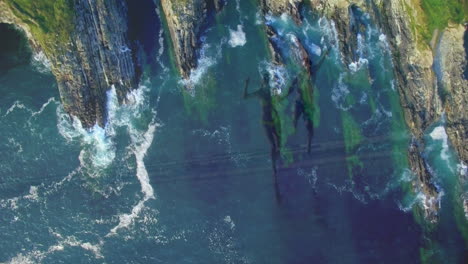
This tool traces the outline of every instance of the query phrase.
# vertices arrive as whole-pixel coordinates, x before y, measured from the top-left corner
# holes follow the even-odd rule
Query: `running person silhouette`
[[[298,95],[296,101],[294,115],[294,125],[297,130],[297,124],[302,115],[306,124],[306,128],[308,132],[308,146],[307,151],[310,155],[311,150],[312,139],[314,134],[314,109],[315,107],[313,99],[313,86],[315,82],[317,73],[319,69],[322,65],[325,59],[328,55],[330,50],[328,48],[321,57],[316,65],[312,65],[310,74],[305,70],[302,71],[299,77],[301,81],[301,85],[297,89]]]
[[[269,75],[265,73],[260,87],[257,91],[249,93],[248,89],[250,78],[245,81],[244,94],[244,99],[255,97],[260,99],[262,107],[262,123],[271,145],[271,158],[275,184],[276,198],[279,203],[281,200],[277,178],[277,164],[280,154],[282,138],[281,137],[281,124],[278,112],[275,106],[275,102],[278,103],[285,99],[293,92],[293,88],[297,83],[297,77],[294,81],[293,84],[289,89],[286,95],[277,94],[273,93],[269,83]]]

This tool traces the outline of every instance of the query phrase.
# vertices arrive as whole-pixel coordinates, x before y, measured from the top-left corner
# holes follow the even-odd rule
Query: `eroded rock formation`
[[[62,102],[65,110],[80,120],[85,127],[90,127],[97,123],[103,127],[106,119],[106,93],[114,84],[120,102],[124,102],[127,91],[137,87],[138,79],[134,53],[130,48],[127,24],[127,9],[125,1],[113,0],[106,1],[102,0],[91,1],[83,0],[76,0],[68,7],[73,9],[69,31],[63,33],[60,40],[53,43],[48,42],[46,38],[51,35],[42,35],[28,24],[36,19],[34,15],[27,12],[25,7],[19,2],[12,1],[2,2],[2,12],[6,14],[1,16],[2,22],[18,24],[26,33],[36,50],[44,50],[52,66],[52,73],[56,76]],[[52,13],[47,15],[58,16]]]
[[[224,4],[223,0],[160,0],[170,34],[174,51],[175,60],[180,73],[183,78],[188,78],[192,69],[197,68],[197,52],[201,45],[200,37],[204,29],[208,22],[208,18],[215,12],[219,12]]]

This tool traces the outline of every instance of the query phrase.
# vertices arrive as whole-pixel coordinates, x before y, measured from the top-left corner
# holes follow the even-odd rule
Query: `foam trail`
[[[220,44],[214,47],[216,50],[214,55],[208,55],[208,52],[211,51],[211,45],[207,44],[205,38],[202,38],[202,42],[204,42],[200,51],[200,55],[198,60],[198,64],[197,68],[191,70],[190,74],[188,79],[182,79],[179,83],[189,88],[193,96],[195,93],[194,87],[198,84],[204,76],[208,69],[217,63],[217,61],[221,56],[222,47],[226,40],[223,38]]]
[[[58,103],[56,102],[54,97],[50,97],[52,98],[49,98],[47,102],[43,104],[39,110],[35,112],[33,112],[31,117],[33,117],[37,115],[40,115],[45,109],[49,104],[54,103]]]
[[[142,137],[137,134],[132,137],[132,141],[137,141],[133,150],[136,160],[137,166],[137,170],[136,174],[141,186],[141,190],[144,196],[132,209],[131,213],[127,214],[123,214],[119,216],[119,224],[113,228],[111,230],[106,236],[111,236],[116,234],[119,229],[124,228],[129,226],[140,213],[144,207],[144,203],[150,199],[154,199],[154,191],[150,183],[149,177],[144,162],[144,158],[148,149],[151,145],[154,137],[154,133],[157,125],[153,122],[149,126],[147,130]]]
[[[101,241],[97,244],[92,244],[88,242],[83,242],[79,240],[74,236],[70,236],[63,238],[60,234],[53,232],[54,235],[59,239],[58,243],[48,247],[48,249],[43,251],[38,250],[34,250],[24,254],[20,253],[5,263],[6,264],[29,264],[40,263],[48,256],[57,252],[63,251],[67,247],[78,247],[83,249],[92,253],[96,259],[100,259],[104,258],[101,252],[101,246],[105,242]]]
[[[11,105],[9,109],[8,109],[4,115],[4,117],[5,117],[11,113],[16,109],[22,109],[28,112],[33,112],[28,108],[24,105],[24,104],[19,101],[15,101],[12,106]]]
[[[345,111],[349,110],[352,106],[345,106],[345,99],[346,97],[350,92],[347,86],[344,82],[343,80],[344,76],[345,73],[341,73],[339,77],[338,83],[334,85],[331,96],[336,108]]]

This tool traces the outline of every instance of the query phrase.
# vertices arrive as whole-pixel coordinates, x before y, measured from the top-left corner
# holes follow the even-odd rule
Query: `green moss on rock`
[[[56,45],[63,47],[69,42],[71,33],[74,29],[74,8],[72,0],[4,0],[7,3],[17,17],[23,22],[29,26],[31,33],[37,42],[45,52],[47,54],[52,54],[58,50],[54,48]]]

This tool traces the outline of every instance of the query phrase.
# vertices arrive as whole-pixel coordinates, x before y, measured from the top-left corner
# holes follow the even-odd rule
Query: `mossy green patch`
[[[363,163],[360,161],[358,156],[354,154],[357,148],[361,143],[363,141],[363,137],[361,133],[361,129],[352,116],[349,112],[343,111],[341,115],[342,119],[343,135],[345,148],[347,155],[351,155],[346,158],[348,170],[348,174],[352,179],[354,172],[353,174],[354,169],[358,167],[363,168]]]
[[[468,13],[463,11],[466,11],[468,7],[468,2],[464,0],[421,0],[421,6],[424,11],[426,18],[426,26],[427,32],[422,32],[426,34],[431,34],[436,29],[443,29],[448,25],[449,21],[456,23],[462,23],[466,19],[468,19]],[[426,36],[426,40],[430,40],[431,35]]]
[[[198,119],[204,123],[208,123],[208,119],[210,111],[216,107],[216,88],[217,82],[212,74],[207,73],[199,83],[193,87],[184,87],[182,92],[184,100],[185,110],[194,118]]]
[[[410,20],[411,28],[416,35],[427,44],[429,44],[436,29],[443,30],[450,22],[459,24],[462,23],[468,19],[468,1],[464,0],[420,0],[418,1],[414,1],[414,5],[418,5],[422,12],[414,12],[415,7],[405,3],[406,9],[409,14]]]
[[[344,139],[345,148],[347,153],[351,153],[355,151],[358,145],[359,146],[363,140],[363,136],[362,136],[360,127],[354,119],[351,114],[345,111],[343,111],[341,116],[342,118],[343,135]]]
[[[48,0],[4,0],[10,7],[16,16],[30,27],[31,33],[47,55],[50,55],[56,52],[60,52],[60,49],[56,49],[56,47],[64,47],[70,40],[70,36],[74,29],[74,6],[72,0],[56,0],[52,1]]]
[[[273,116],[273,120],[275,128],[281,139],[280,145],[280,149],[281,155],[286,165],[293,163],[293,154],[286,146],[287,141],[289,136],[294,135],[294,130],[293,121],[290,114],[288,114],[288,110],[289,102],[288,100],[279,96],[274,96],[272,99],[272,105],[275,110]]]
[[[347,167],[348,171],[348,174],[351,179],[353,178],[355,169],[359,168],[360,170],[364,168],[364,165],[357,155],[352,155],[347,157],[346,158]]]
[[[320,123],[320,118],[319,97],[319,93],[318,89],[314,89],[314,85],[312,83],[307,71],[303,70],[298,76],[299,80],[299,85],[298,89],[301,89],[301,93],[303,94],[303,101],[306,118],[313,121],[314,127],[318,127]]]

